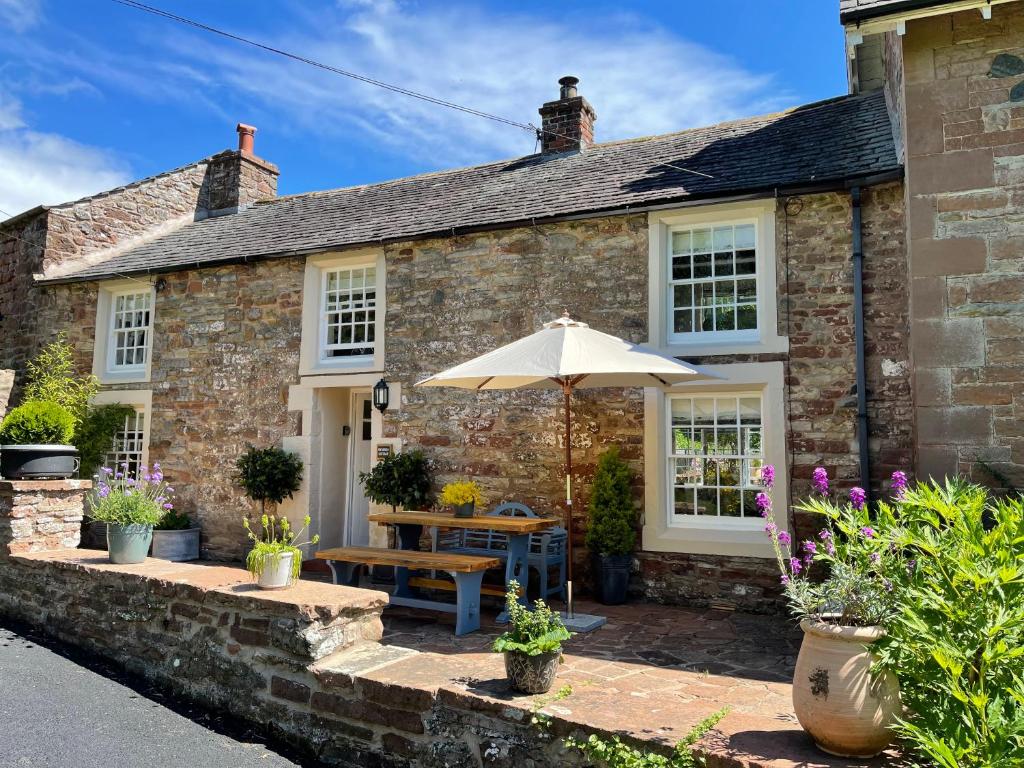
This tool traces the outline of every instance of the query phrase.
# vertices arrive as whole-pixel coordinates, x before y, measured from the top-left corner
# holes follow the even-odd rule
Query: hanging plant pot
[[[135,564],[144,562],[150,549],[153,531],[153,526],[140,524],[120,525],[109,523],[106,531],[108,550],[108,555],[110,562],[118,564]]]
[[[882,636],[884,631],[879,627],[846,627],[806,619],[800,623],[804,634],[795,669],[793,688],[794,710],[801,725],[823,751],[837,756],[862,758],[876,756],[890,744],[894,736],[891,729],[901,709],[898,681],[888,672],[872,676],[871,667],[875,659],[867,646]]]
[[[72,477],[78,472],[80,463],[76,447],[69,445],[47,444],[6,444],[0,447],[0,476],[10,480],[45,479],[67,479]]]
[[[553,685],[561,659],[561,650],[548,653],[531,655],[518,651],[504,651],[504,658],[507,677],[511,688],[517,691],[530,694],[539,694],[548,692]]]

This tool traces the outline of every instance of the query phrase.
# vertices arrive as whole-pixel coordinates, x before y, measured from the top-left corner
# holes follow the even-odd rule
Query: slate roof
[[[927,7],[931,7],[944,5],[954,0],[840,0],[840,20],[844,24],[876,18],[899,12],[915,10]]]
[[[583,152],[525,156],[518,159],[405,178],[377,184],[273,198],[233,214],[190,222],[172,231],[124,249],[105,261],[44,282],[65,282],[162,271],[375,244],[506,226],[557,217],[635,208],[676,201],[758,192],[900,172],[882,92],[864,95],[846,96],[782,112],[654,137],[594,145]],[[662,162],[710,175],[712,179],[666,166]]]

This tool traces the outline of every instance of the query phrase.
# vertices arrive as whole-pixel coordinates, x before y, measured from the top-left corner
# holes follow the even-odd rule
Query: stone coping
[[[110,563],[105,550],[66,549],[36,553],[13,555],[11,560],[29,567],[49,566],[104,575],[114,574],[142,581],[155,582],[160,586],[190,593],[193,597],[211,592],[218,600],[231,603],[246,611],[264,611],[278,615],[285,613],[298,616],[310,621],[328,621],[340,616],[381,610],[388,602],[388,594],[379,591],[341,586],[317,581],[300,580],[285,590],[260,590],[244,568],[232,565],[197,563],[178,563],[149,557],[141,564],[124,565]]]
[[[67,491],[88,490],[92,488],[92,481],[85,479],[41,480],[34,479],[30,480],[20,480],[0,479],[0,493],[27,493],[39,491]]]

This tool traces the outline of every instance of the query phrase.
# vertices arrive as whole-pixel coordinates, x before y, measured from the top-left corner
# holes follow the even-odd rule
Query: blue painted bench
[[[554,593],[566,600],[566,561],[567,531],[559,526],[542,532],[530,534],[527,564],[539,572],[540,598],[546,599]],[[499,558],[503,561],[507,558],[508,536],[498,531],[483,529],[457,529],[438,533],[437,527],[431,530],[432,550],[439,553],[455,553]],[[517,502],[508,502],[500,505],[485,516],[505,516],[538,517],[528,506]],[[557,583],[550,584],[550,568],[558,568]]]
[[[360,567],[374,565],[395,567],[396,587],[388,602],[394,605],[454,612],[456,616],[455,635],[463,635],[479,629],[482,580],[485,570],[502,565],[498,558],[473,554],[426,552],[368,547],[340,547],[317,552],[316,557],[326,561],[331,571],[333,583],[358,587]],[[412,591],[412,587],[417,585],[438,588],[450,588],[450,582],[427,583],[425,579],[410,579],[409,570],[443,571],[451,575],[456,593],[456,604],[452,604],[421,598]]]

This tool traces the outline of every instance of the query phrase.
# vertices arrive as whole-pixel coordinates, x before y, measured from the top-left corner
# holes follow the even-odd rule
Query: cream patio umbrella
[[[418,382],[415,386],[448,387],[477,390],[540,389],[561,389],[564,395],[566,526],[568,532],[567,612],[573,618],[572,577],[573,570],[572,503],[571,400],[574,389],[606,387],[669,387],[675,384],[721,378],[651,349],[590,328],[587,324],[572,320],[566,312],[561,318],[548,323],[538,332]]]

